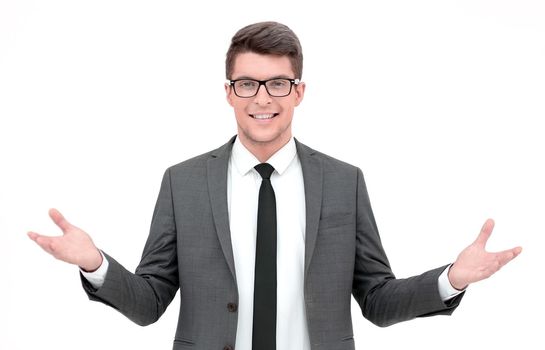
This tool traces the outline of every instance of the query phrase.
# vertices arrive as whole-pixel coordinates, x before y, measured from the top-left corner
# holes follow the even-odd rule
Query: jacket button
[[[224,346],[223,350],[233,350],[233,347],[229,345],[225,345],[227,346]]]
[[[237,310],[237,304],[232,302],[227,304],[227,308],[229,312],[236,312]]]

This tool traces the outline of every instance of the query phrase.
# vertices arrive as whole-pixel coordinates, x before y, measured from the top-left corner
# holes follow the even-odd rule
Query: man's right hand
[[[63,231],[63,235],[54,237],[46,236],[33,232],[28,232],[28,236],[47,252],[56,258],[71,264],[77,265],[85,271],[92,272],[98,269],[102,263],[102,255],[98,249],[94,244],[90,236],[82,230],[68,222],[58,210],[54,209],[49,209],[49,215],[56,225]]]

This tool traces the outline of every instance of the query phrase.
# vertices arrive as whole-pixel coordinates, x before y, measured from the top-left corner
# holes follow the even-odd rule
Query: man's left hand
[[[461,252],[454,263],[451,267],[448,276],[450,282],[453,287],[459,290],[465,289],[470,284],[488,278],[521,253],[522,247],[517,247],[504,251],[492,253],[485,250],[486,244],[494,228],[494,220],[488,219],[483,226],[479,235],[475,241]]]

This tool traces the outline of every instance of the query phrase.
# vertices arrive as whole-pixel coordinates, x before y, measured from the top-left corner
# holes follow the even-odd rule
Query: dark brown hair
[[[291,63],[294,74],[296,79],[301,79],[302,75],[303,61],[302,49],[299,40],[293,31],[285,25],[275,22],[261,22],[246,26],[238,31],[233,37],[226,56],[226,78],[230,80],[233,69],[236,56],[241,53],[252,52],[259,54],[264,54],[282,56],[287,56]]]

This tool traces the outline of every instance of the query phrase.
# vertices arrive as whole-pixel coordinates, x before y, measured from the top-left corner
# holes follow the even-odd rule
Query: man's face
[[[247,146],[269,146],[277,150],[288,142],[292,135],[291,130],[294,108],[299,105],[303,98],[305,86],[301,83],[298,85],[294,85],[290,94],[284,97],[271,97],[262,84],[256,96],[248,98],[237,97],[232,87],[226,85],[227,100],[234,109],[238,130],[238,134],[242,143]],[[263,55],[249,52],[236,55],[231,80],[242,79],[267,80],[273,78],[283,78],[294,79],[295,75],[289,58],[285,56]]]

